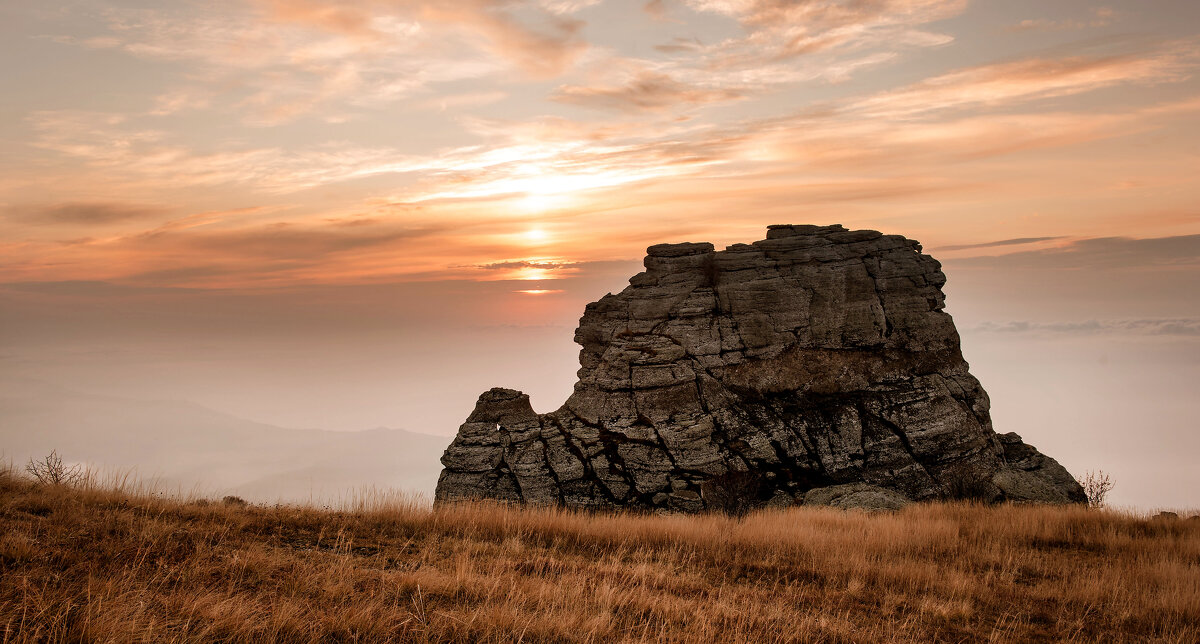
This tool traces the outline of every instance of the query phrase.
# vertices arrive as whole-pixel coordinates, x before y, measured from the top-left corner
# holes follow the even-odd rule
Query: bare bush
[[[965,472],[960,472],[949,476],[946,482],[947,493],[950,499],[981,503],[995,503],[999,495],[998,488],[988,480],[983,479]]]
[[[701,496],[708,509],[722,512],[730,516],[738,517],[746,515],[750,510],[762,504],[760,497],[763,487],[761,476],[751,472],[731,471],[702,483],[701,488]]]
[[[1083,489],[1087,497],[1089,507],[1100,508],[1105,506],[1107,495],[1115,486],[1108,474],[1102,470],[1088,471],[1082,476],[1076,479]]]
[[[38,483],[45,485],[75,485],[84,481],[86,477],[86,473],[80,465],[65,465],[61,456],[57,454],[56,450],[52,450],[49,455],[40,460],[30,459],[25,468],[26,472],[32,476]]]

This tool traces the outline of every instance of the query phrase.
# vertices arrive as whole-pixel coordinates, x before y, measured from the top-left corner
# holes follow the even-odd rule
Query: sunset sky
[[[1145,506],[1187,503],[1178,486],[1200,487],[1194,464],[1200,435],[1200,1],[1085,2],[1072,0],[458,0],[262,0],[193,2],[8,0],[0,12],[0,377],[41,379],[86,391],[194,401],[222,411],[284,426],[359,429],[383,425],[450,436],[482,390],[501,385],[526,390],[540,411],[556,408],[569,393],[577,363],[571,332],[585,303],[623,287],[649,244],[667,241],[749,242],[775,223],[836,223],[914,237],[946,265],[948,309],[958,322],[968,360],[993,399],[997,432],[1016,431],[1075,471],[1100,467],[1117,474],[1117,501]]]

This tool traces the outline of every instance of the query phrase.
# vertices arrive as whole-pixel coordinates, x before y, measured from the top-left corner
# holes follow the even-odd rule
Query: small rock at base
[[[825,506],[843,509],[860,509],[870,511],[890,511],[899,510],[912,502],[908,498],[896,491],[864,483],[851,483],[812,489],[807,492],[804,499],[804,506]]]

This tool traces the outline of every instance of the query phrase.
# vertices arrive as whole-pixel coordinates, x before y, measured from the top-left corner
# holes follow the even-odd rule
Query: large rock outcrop
[[[744,482],[749,472],[757,483],[744,491],[777,506],[781,500],[879,498],[862,492],[871,486],[890,500],[968,497],[992,500],[1084,502],[1083,491],[1064,468],[1011,434],[994,434],[989,415],[989,399],[961,356],[958,333],[944,307],[941,265],[906,237],[833,226],[769,226],[767,239],[718,251],[709,243],[660,244],[649,248],[643,271],[620,293],[587,305],[574,339],[583,346],[575,392],[558,411],[537,415],[522,392],[500,388],[485,392],[443,456],[436,501],[484,498],[578,507],[621,506],[698,511],[713,503],[715,487],[731,477]]]

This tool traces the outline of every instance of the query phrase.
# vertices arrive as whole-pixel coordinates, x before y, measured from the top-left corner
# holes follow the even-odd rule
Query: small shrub
[[[982,503],[992,503],[997,500],[998,492],[996,486],[989,481],[969,474],[965,472],[959,472],[947,478],[945,484],[948,495],[950,499]]]
[[[1081,477],[1077,477],[1077,481],[1083,489],[1087,497],[1089,507],[1100,508],[1105,506],[1107,495],[1115,486],[1108,474],[1102,470],[1088,471]]]
[[[752,509],[762,504],[760,497],[763,490],[763,482],[761,476],[751,472],[731,471],[704,482],[701,486],[701,497],[708,509],[721,512],[731,516],[740,517],[745,515]]]
[[[86,477],[85,471],[78,465],[65,466],[61,456],[53,449],[50,454],[40,460],[30,459],[25,468],[26,472],[32,476],[37,483],[44,485],[75,485],[84,481]]]
[[[222,501],[225,505],[230,506],[235,506],[239,507],[246,506],[247,502],[243,499],[237,496],[232,495],[228,495],[223,497]]]

